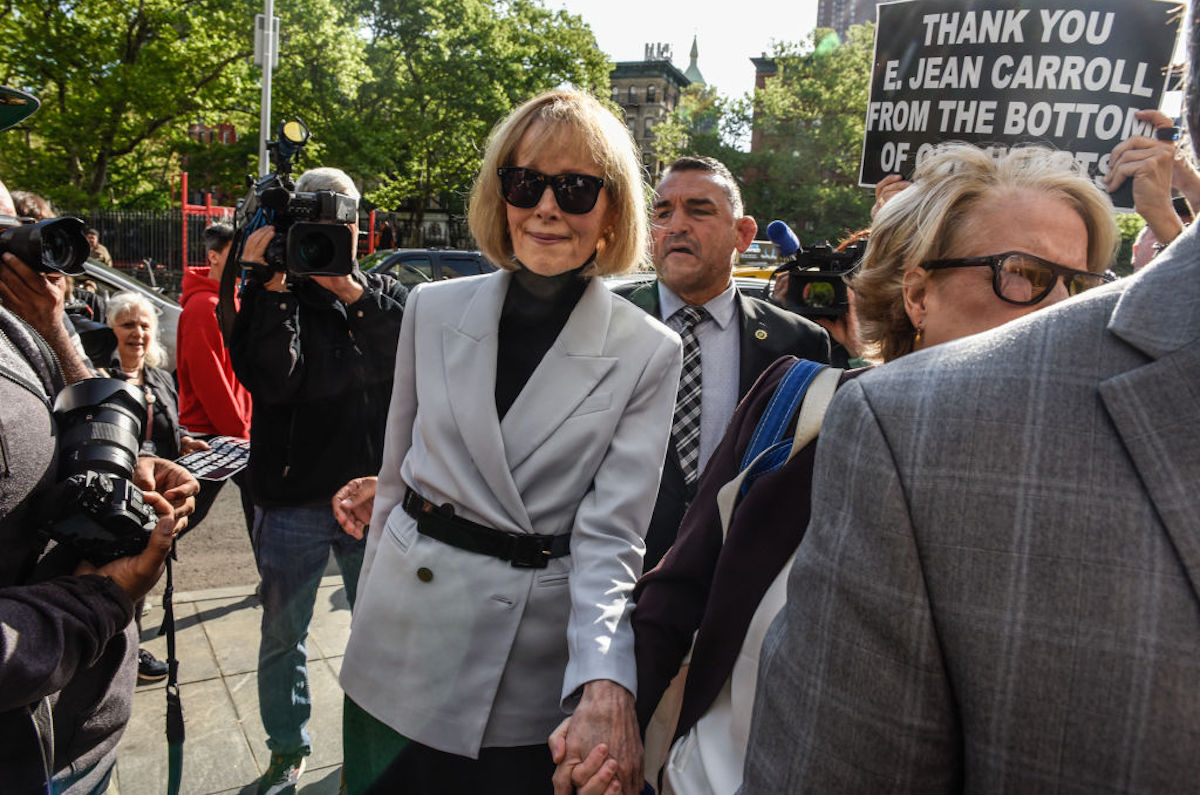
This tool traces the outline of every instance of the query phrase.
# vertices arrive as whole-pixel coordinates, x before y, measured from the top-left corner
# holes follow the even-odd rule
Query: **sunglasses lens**
[[[579,174],[567,174],[556,178],[555,196],[559,206],[564,212],[575,214],[583,214],[589,212],[596,205],[601,187],[603,183],[601,179]]]
[[[1033,303],[1042,299],[1053,289],[1056,278],[1054,271],[1037,261],[1020,255],[1013,255],[1004,259],[997,274],[997,286],[1002,298],[1017,303]]]
[[[520,168],[506,168],[500,170],[501,188],[506,201],[516,207],[523,208],[531,208],[537,205],[545,189],[546,185],[544,176],[528,169]]]
[[[1069,294],[1073,296],[1095,287],[1097,287],[1105,283],[1103,275],[1090,273],[1085,274],[1081,273],[1067,278],[1066,283]]]

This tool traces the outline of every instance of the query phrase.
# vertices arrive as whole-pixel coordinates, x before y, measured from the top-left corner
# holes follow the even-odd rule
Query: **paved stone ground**
[[[256,672],[261,610],[251,585],[177,594],[176,602],[177,642],[185,729],[183,795],[225,795],[229,793],[252,793],[268,762],[265,734],[258,715]],[[325,576],[319,590],[307,647],[314,714],[309,725],[314,748],[299,788],[300,795],[334,795],[339,789],[342,754],[341,731],[342,694],[337,678],[350,627],[350,613],[340,576]],[[167,774],[164,686],[160,684],[139,686],[135,695],[132,719],[119,747],[116,778],[121,795],[160,795],[165,789]],[[154,637],[163,614],[156,598],[152,612],[143,618],[142,645],[163,660],[166,652],[165,638]]]

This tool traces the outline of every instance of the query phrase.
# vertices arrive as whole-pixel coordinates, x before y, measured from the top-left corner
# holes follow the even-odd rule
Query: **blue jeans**
[[[258,664],[258,687],[260,714],[267,736],[267,745],[276,754],[311,753],[311,741],[306,728],[311,712],[305,645],[319,584],[332,548],[342,575],[348,599],[353,607],[366,541],[352,539],[337,523],[329,505],[312,507],[255,508],[254,542],[261,578],[262,625]]]

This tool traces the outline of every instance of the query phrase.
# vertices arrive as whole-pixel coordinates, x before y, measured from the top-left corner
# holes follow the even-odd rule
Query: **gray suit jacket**
[[[904,358],[842,386],[828,413],[818,447],[812,519],[788,582],[788,604],[766,639],[743,792],[974,792],[1196,791],[1200,780],[1200,237],[1194,225],[1161,260],[1136,276],[989,332]]]
[[[481,746],[541,745],[562,716],[562,707],[585,682],[604,678],[636,691],[629,597],[640,570],[643,541],[665,455],[681,361],[680,338],[593,278],[558,337],[501,422],[495,407],[498,321],[511,274],[504,272],[425,285],[410,295],[403,320],[381,472],[341,682],[358,705],[405,736],[455,754],[475,756]],[[571,555],[552,560],[546,569],[515,568],[496,558],[468,552],[419,534],[399,503],[409,485],[435,504],[452,503],[464,518],[509,532],[571,535]]]

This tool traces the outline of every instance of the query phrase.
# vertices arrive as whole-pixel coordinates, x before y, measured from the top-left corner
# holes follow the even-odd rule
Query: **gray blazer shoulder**
[[[1015,323],[888,364],[840,388],[822,428],[813,487],[813,518],[789,579],[787,605],[766,640],[745,777],[744,792],[919,790],[1020,791],[1179,791],[1194,788],[1200,769],[1194,743],[1200,697],[1194,674],[1200,654],[1200,489],[1200,404],[1195,394],[1200,372],[1200,253],[1195,230],[1188,230],[1162,260],[1134,277],[1037,313]]]

